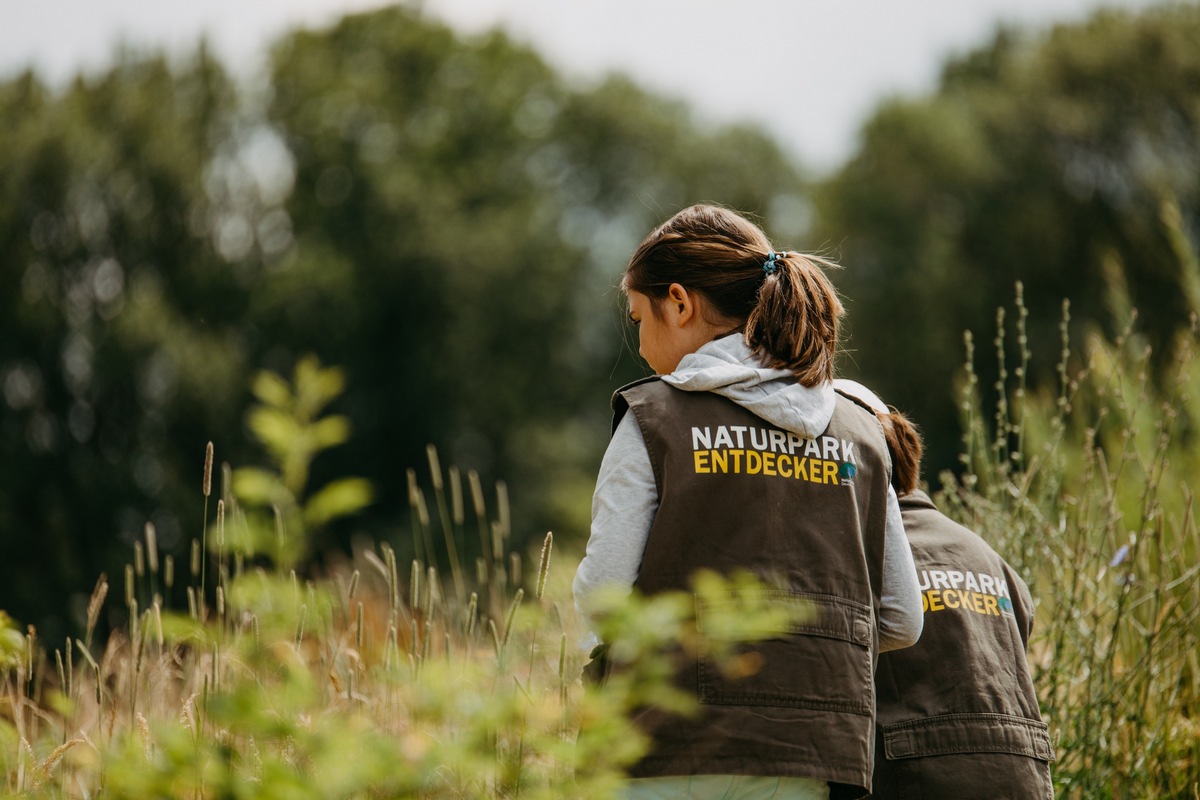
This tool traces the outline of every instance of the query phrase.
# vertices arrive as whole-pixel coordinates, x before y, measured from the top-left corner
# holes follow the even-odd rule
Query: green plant
[[[249,509],[237,528],[241,535],[230,539],[230,545],[249,554],[267,555],[284,569],[292,568],[308,555],[312,532],[336,519],[357,513],[371,502],[373,491],[369,482],[356,476],[335,480],[314,491],[308,484],[312,461],[320,452],[344,443],[350,437],[350,422],[342,415],[322,415],[324,408],[342,394],[346,382],[340,369],[322,366],[313,355],[298,360],[290,384],[273,372],[261,371],[253,379],[252,390],[259,402],[247,413],[247,425],[273,462],[273,469],[244,467],[232,472],[232,497]]]
[[[1200,537],[1195,518],[1194,480],[1200,469],[1199,410],[1192,403],[1200,394],[1195,323],[1179,335],[1172,361],[1158,384],[1151,379],[1150,349],[1133,328],[1113,344],[1094,333],[1086,342],[1082,366],[1071,366],[1065,305],[1058,392],[1027,390],[1024,371],[1029,358],[1023,322],[1027,314],[1017,285],[1016,365],[1009,375],[1003,311],[999,317],[996,350],[1000,364],[995,413],[983,415],[979,389],[969,362],[964,389],[964,474],[959,481],[945,475],[941,501],[948,511],[989,540],[1027,579],[1039,606],[1031,653],[1040,700],[1059,753],[1053,773],[1060,797],[1194,797],[1200,778],[1200,663]]]
[[[129,622],[96,645],[91,632],[109,593],[103,578],[92,593],[86,637],[54,652],[58,681],[24,636],[16,668],[3,672],[11,717],[0,717],[0,762],[7,791],[29,797],[349,798],[420,797],[599,798],[613,796],[623,784],[624,769],[644,752],[646,741],[627,719],[629,710],[652,699],[686,714],[694,702],[670,687],[678,649],[738,668],[738,646],[786,625],[798,608],[766,602],[768,595],[748,576],[699,575],[693,592],[611,600],[602,628],[624,668],[601,690],[581,684],[583,629],[570,600],[571,569],[554,568],[554,536],[546,534],[533,571],[523,569],[523,554],[509,550],[506,492],[500,486],[491,514],[477,475],[466,475],[484,553],[473,572],[449,563],[454,589],[444,592],[442,564],[416,560],[403,569],[390,543],[360,544],[346,563],[303,580],[285,559],[227,561],[226,502],[239,526],[237,492],[224,492],[211,538],[218,574],[211,611],[193,600],[186,611],[170,612],[146,585],[157,563],[157,541],[149,527],[126,574],[124,600]],[[251,473],[262,485],[300,497],[303,455],[335,439],[309,435],[307,442],[288,447],[283,431],[299,435],[321,424],[315,413],[341,386],[315,366],[286,393],[269,377],[256,393],[271,409],[251,415],[279,464],[279,473]],[[465,552],[466,525],[461,476],[453,467],[444,474],[433,449],[429,450],[433,503],[410,474],[415,543],[431,542],[429,506],[437,508],[449,554]],[[196,597],[205,570],[193,564],[191,596]],[[707,637],[697,635],[696,610],[705,609]],[[311,501],[296,500],[294,512],[302,518]]]

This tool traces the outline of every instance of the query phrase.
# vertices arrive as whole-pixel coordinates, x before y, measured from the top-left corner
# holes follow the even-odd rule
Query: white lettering
[[[966,590],[978,593],[981,589],[974,573],[970,571],[966,571],[966,581],[965,586]]]
[[[836,438],[823,435],[822,440],[824,450],[823,459],[837,461],[838,459],[838,450],[839,444]]]
[[[736,434],[737,444],[737,448],[744,448],[745,446],[743,433],[747,430],[747,426],[730,426],[730,429]]]
[[[711,430],[707,427],[701,429],[697,427],[693,426],[691,430],[692,432],[692,445],[694,450],[708,449],[712,449],[711,438]]]
[[[719,426],[714,441],[714,448],[733,448],[733,442],[728,429],[726,426]]]

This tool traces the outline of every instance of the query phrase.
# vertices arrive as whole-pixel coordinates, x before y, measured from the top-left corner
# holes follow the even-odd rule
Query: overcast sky
[[[933,89],[942,60],[986,42],[998,22],[1041,28],[1059,21],[1080,20],[1102,6],[1136,8],[1154,5],[1151,0],[702,0],[426,0],[425,11],[468,33],[502,25],[578,81],[589,81],[612,70],[626,71],[647,88],[690,101],[701,119],[718,122],[750,120],[764,124],[804,164],[818,171],[832,169],[853,150],[857,128],[878,100],[893,94],[918,94]],[[327,25],[344,13],[385,5],[367,0],[0,0],[0,76],[31,65],[51,81],[62,81],[79,70],[105,65],[120,40],[138,47],[192,48],[203,33],[229,65],[247,73],[260,67],[267,43],[290,27]]]

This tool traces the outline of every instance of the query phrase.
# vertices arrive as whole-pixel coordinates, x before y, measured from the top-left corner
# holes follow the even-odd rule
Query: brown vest
[[[1034,610],[1025,584],[982,538],[939,512],[926,494],[915,492],[900,499],[905,530],[911,544],[925,610],[923,635],[915,646],[881,655],[877,675],[878,756],[875,763],[874,798],[1052,798],[1048,764],[1055,756],[1038,704],[1025,656]]]
[[[640,713],[639,722],[653,738],[652,751],[631,770],[638,777],[696,774],[732,774],[810,777],[829,781],[835,797],[861,797],[869,789],[874,742],[873,676],[879,643],[875,622],[878,614],[890,463],[876,416],[840,394],[827,431],[811,441],[775,427],[729,400],[708,392],[684,392],[654,379],[621,389],[613,400],[618,421],[628,408],[639,426],[653,467],[660,500],[635,585],[643,593],[688,589],[690,576],[703,567],[726,574],[743,568],[811,605],[814,618],[751,648],[761,656],[756,674],[729,681],[705,661],[686,666],[678,675],[679,684],[700,698],[701,716],[684,720],[651,708]]]

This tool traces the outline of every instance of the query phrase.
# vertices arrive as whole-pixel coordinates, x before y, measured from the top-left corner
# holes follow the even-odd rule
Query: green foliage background
[[[860,150],[814,194],[820,210],[815,240],[833,242],[847,268],[839,283],[850,299],[851,357],[845,365],[924,425],[934,463],[950,465],[960,442],[952,393],[945,391],[963,355],[962,332],[990,330],[994,309],[1007,303],[1017,279],[1023,283],[1030,314],[1028,329],[1031,342],[1055,342],[1061,300],[1070,298],[1075,338],[1094,325],[1113,337],[1127,326],[1131,304],[1141,310],[1141,325],[1157,356],[1156,369],[1172,357],[1175,332],[1185,325],[1198,290],[1184,272],[1177,233],[1196,242],[1200,209],[1200,9],[1192,3],[1130,13],[1102,12],[1078,26],[1059,26],[1042,35],[1002,29],[987,46],[952,59],[944,66],[939,89],[929,98],[898,98],[883,105],[864,125]],[[1053,384],[1056,350],[1035,348],[1031,383]],[[995,364],[984,362],[983,385],[994,400]]]
[[[343,367],[356,389],[338,405],[358,435],[313,464],[315,483],[330,475],[360,474],[376,486],[376,502],[352,525],[332,526],[311,545],[315,555],[346,544],[351,532],[408,543],[405,473],[433,442],[454,462],[517,485],[519,536],[550,528],[578,537],[584,535],[590,485],[607,432],[608,393],[643,370],[624,345],[621,311],[614,288],[624,255],[659,217],[687,202],[713,197],[749,211],[798,200],[798,171],[763,134],[747,129],[699,130],[683,106],[649,96],[621,77],[585,89],[569,86],[534,54],[498,33],[464,39],[413,11],[400,7],[344,19],[329,30],[293,33],[276,43],[266,82],[237,84],[202,48],[185,61],[126,56],[110,69],[57,90],[28,73],[0,85],[0,114],[16,122],[0,131],[0,378],[4,401],[0,435],[0,531],[5,544],[3,607],[56,640],[81,624],[85,591],[100,570],[118,571],[147,519],[155,522],[161,548],[184,560],[202,519],[195,489],[206,439],[234,466],[256,461],[241,427],[250,375],[261,366],[286,374],[304,353]],[[56,617],[70,595],[73,619]]]
[[[915,417],[932,445],[926,475],[955,467],[961,432],[952,384],[963,360],[962,331],[991,331],[994,312],[1023,281],[1032,342],[1056,342],[1060,302],[1070,296],[1075,329],[1121,330],[1137,305],[1148,340],[1167,361],[1197,288],[1182,277],[1180,245],[1197,241],[1200,144],[1200,8],[1180,4],[1133,14],[1110,12],[1044,33],[1001,30],[990,44],[950,60],[934,95],[889,101],[866,121],[857,153],[835,173],[815,181],[763,132],[748,127],[706,128],[680,103],[648,94],[620,75],[589,85],[572,84],[501,32],[464,37],[404,6],[346,18],[326,30],[293,32],[275,43],[265,77],[237,81],[202,47],[185,59],[123,55],[108,69],[54,88],[28,73],[0,83],[0,219],[0,535],[4,554],[0,606],[53,642],[80,629],[96,573],[119,574],[147,519],[155,524],[159,546],[182,564],[204,528],[197,486],[206,440],[235,468],[261,461],[244,428],[252,375],[261,367],[288,375],[307,353],[343,368],[352,390],[333,404],[356,434],[313,461],[312,486],[356,474],[374,485],[374,501],[357,516],[320,527],[309,554],[318,561],[360,534],[412,553],[406,473],[434,442],[450,462],[511,484],[514,547],[553,528],[564,546],[584,538],[592,479],[608,432],[607,396],[616,386],[645,372],[629,345],[615,283],[630,251],[646,230],[686,203],[713,200],[757,215],[780,246],[826,251],[846,265],[834,278],[848,300],[850,336],[842,368]],[[1035,347],[1026,378],[1032,387],[1054,383],[1054,349]],[[981,360],[980,386],[994,395],[995,366]]]

